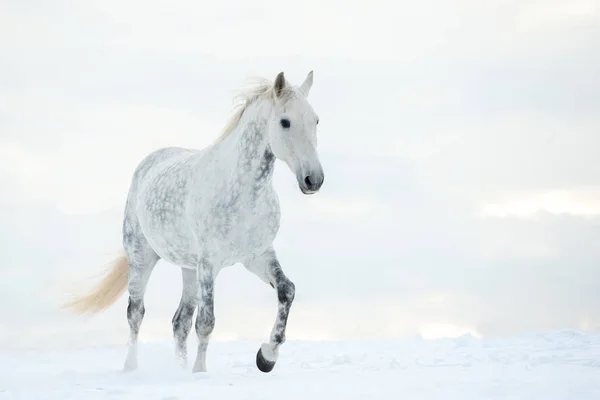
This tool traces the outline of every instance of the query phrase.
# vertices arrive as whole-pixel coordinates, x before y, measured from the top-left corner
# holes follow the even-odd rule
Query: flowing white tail
[[[128,260],[125,254],[123,254],[113,261],[109,272],[96,286],[91,292],[85,295],[77,297],[63,305],[63,308],[67,308],[78,314],[91,313],[97,313],[102,311],[111,306],[123,293],[127,287],[128,281]]]

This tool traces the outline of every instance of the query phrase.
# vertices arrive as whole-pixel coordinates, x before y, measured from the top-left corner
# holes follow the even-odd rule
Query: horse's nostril
[[[313,183],[312,185],[311,177],[310,176],[306,176],[304,180],[304,182],[308,188],[312,187]]]

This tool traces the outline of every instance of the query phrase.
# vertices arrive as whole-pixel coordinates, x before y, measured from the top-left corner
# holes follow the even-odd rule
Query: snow
[[[191,374],[192,358],[187,369],[180,368],[174,359],[172,342],[152,342],[140,343],[139,369],[129,373],[120,372],[127,347],[95,348],[72,350],[11,350],[0,353],[0,399],[153,399],[168,400],[191,399],[251,399],[255,400],[340,399],[600,399],[600,336],[574,331],[553,331],[507,338],[481,339],[469,336],[424,341],[421,337],[395,340],[364,341],[288,341],[281,349],[280,358],[273,372],[265,375],[255,368],[254,358],[260,342],[211,342],[207,358],[209,373]],[[194,342],[190,337],[189,345],[190,355],[195,355]]]

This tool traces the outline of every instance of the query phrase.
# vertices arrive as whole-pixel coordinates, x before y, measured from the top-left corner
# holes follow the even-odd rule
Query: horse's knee
[[[277,292],[278,294],[278,299],[280,303],[286,304],[290,304],[294,301],[295,295],[295,286],[293,282],[286,278],[281,280],[278,284]]]
[[[214,328],[215,324],[215,320],[214,311],[206,307],[202,308],[202,307],[198,309],[198,314],[196,319],[195,328],[198,336],[204,337],[209,336],[212,332]]]
[[[191,304],[182,304],[177,310],[173,317],[172,322],[173,331],[174,335],[179,336],[187,336],[191,327],[191,323],[195,307]]]

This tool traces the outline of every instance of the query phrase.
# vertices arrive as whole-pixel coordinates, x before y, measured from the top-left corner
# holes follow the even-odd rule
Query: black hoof
[[[271,372],[273,369],[275,365],[275,361],[269,361],[264,358],[262,354],[262,350],[260,349],[259,349],[256,356],[256,363],[259,370],[265,373]]]

